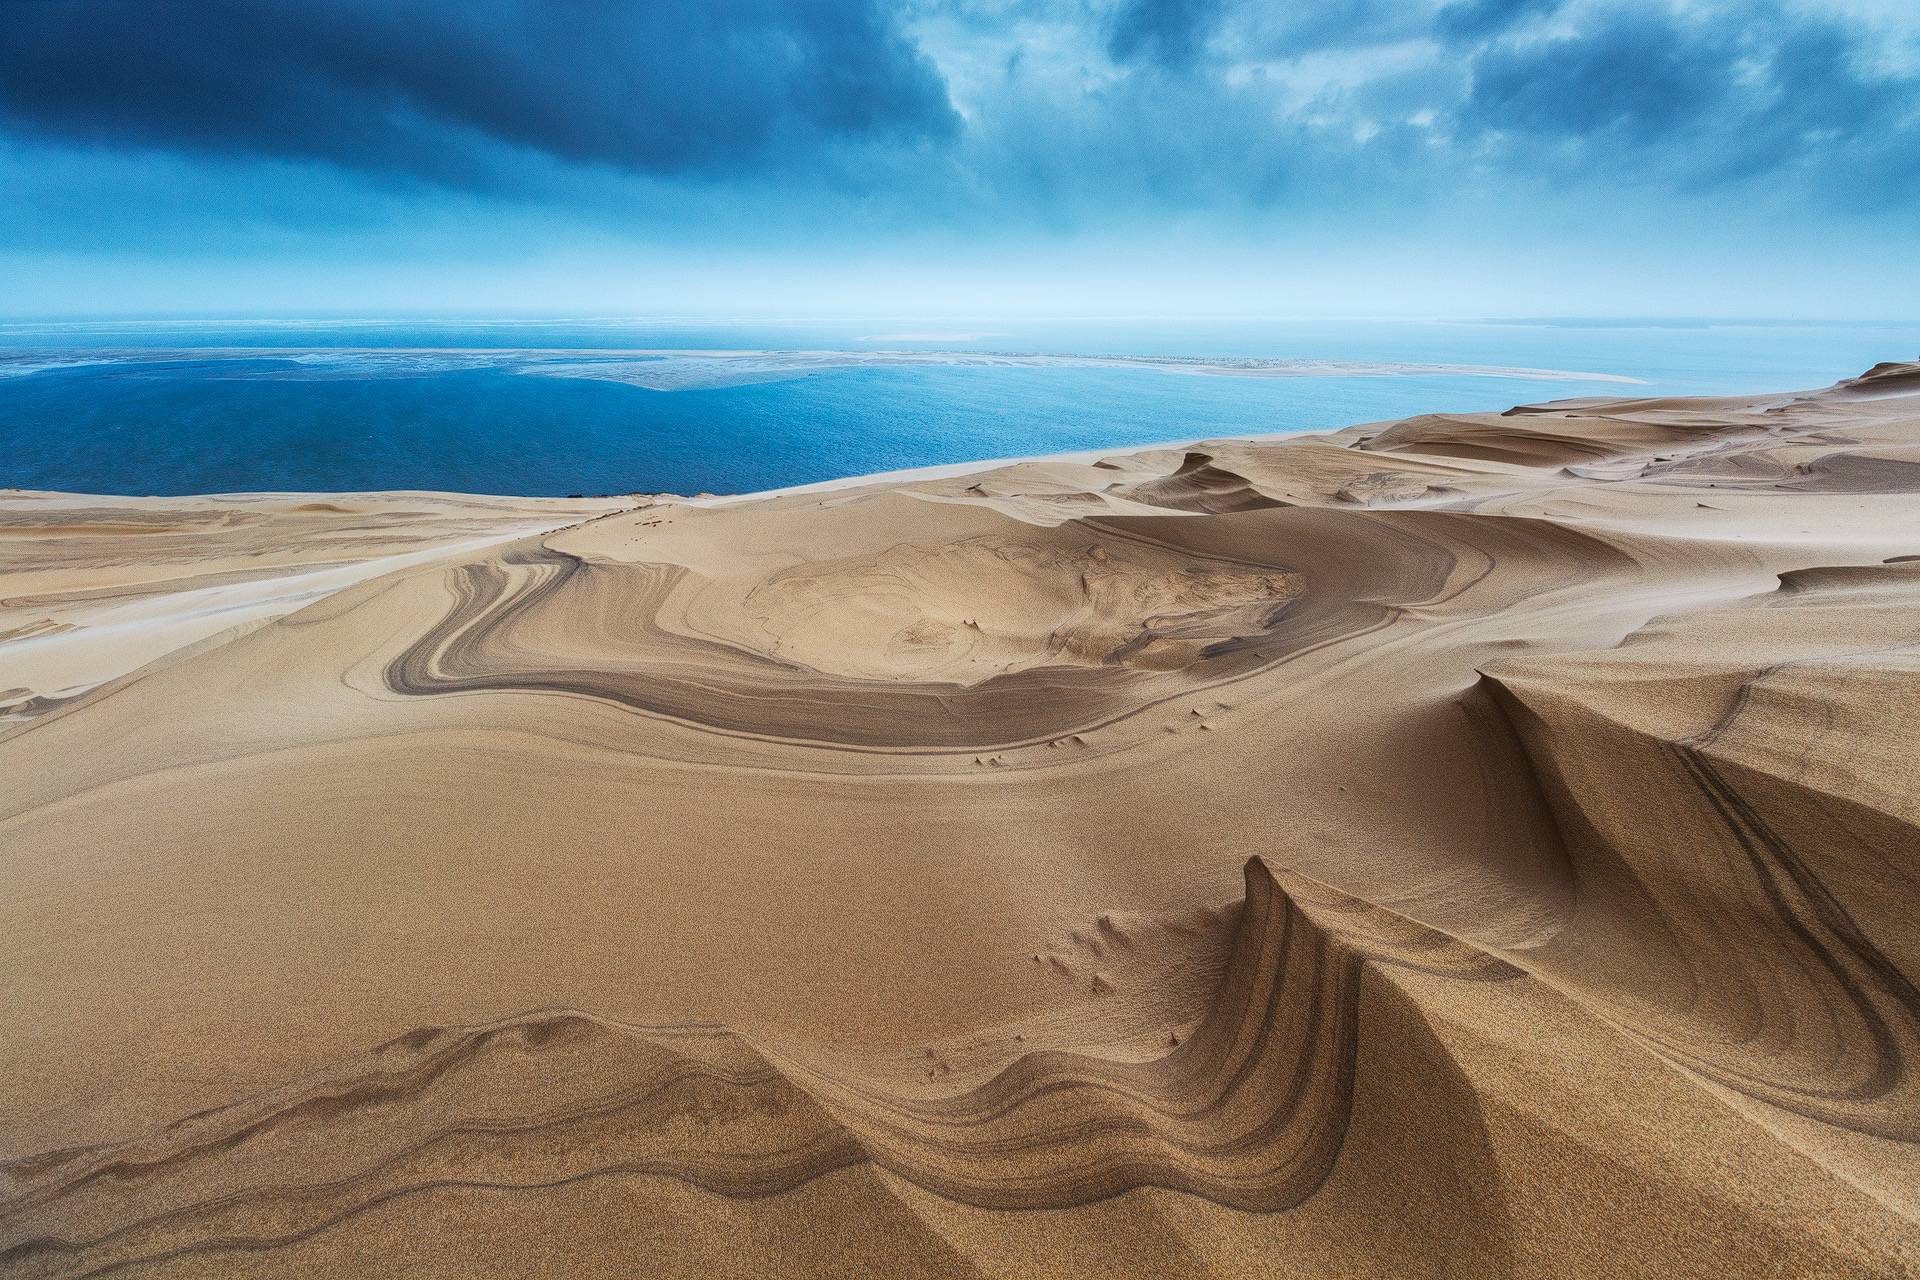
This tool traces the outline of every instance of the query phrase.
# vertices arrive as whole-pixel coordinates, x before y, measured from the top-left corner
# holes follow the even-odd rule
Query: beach
[[[949,466],[731,497],[514,498],[404,492],[143,498],[0,491],[0,1123],[0,1275],[258,1275],[1599,1276],[1916,1275],[1920,1255],[1920,364],[1896,363],[1825,388],[1709,398],[1619,394],[1292,434]]]

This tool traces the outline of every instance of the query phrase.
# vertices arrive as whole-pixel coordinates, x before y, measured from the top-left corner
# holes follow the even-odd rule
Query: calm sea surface
[[[1313,323],[1162,326],[1084,322],[993,326],[784,325],[718,326],[583,322],[566,324],[0,325],[0,487],[134,494],[419,488],[536,495],[746,491],[910,466],[1227,435],[1324,429],[1429,411],[1502,409],[1516,403],[1583,395],[1738,393],[1823,385],[1880,361],[1920,356],[1920,326],[1593,325],[1569,323]],[[1263,378],[1201,376],[1141,368],[919,366],[835,368],[781,381],[663,391],[594,378],[531,376],[510,357],[528,349],[592,352],[634,348],[942,350],[1292,358],[1541,368],[1640,377],[1646,386],[1456,374]],[[461,354],[395,359],[395,348]]]

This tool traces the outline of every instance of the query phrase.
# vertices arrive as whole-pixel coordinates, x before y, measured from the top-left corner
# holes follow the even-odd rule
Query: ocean
[[[1257,433],[1321,430],[1431,411],[1491,410],[1567,396],[1742,393],[1824,385],[1883,360],[1920,356],[1920,326],[1540,321],[1489,322],[1068,322],[923,326],[865,323],[686,324],[630,321],[189,323],[0,325],[0,487],[131,494],[428,489],[532,495],[742,492],[915,466]],[[915,363],[874,353],[982,352],[1183,357],[1182,363],[1138,365],[1081,362]],[[1258,377],[1194,371],[1193,359],[1309,361],[1310,376]],[[865,352],[822,361],[737,352]],[[1513,368],[1557,371],[1555,379],[1514,376]]]

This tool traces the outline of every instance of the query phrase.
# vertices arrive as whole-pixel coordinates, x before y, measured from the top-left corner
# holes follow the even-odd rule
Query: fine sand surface
[[[1750,398],[1585,400],[1256,440],[851,483],[744,500],[537,501],[414,494],[136,499],[0,494],[0,1274],[8,1276],[1913,1276],[1920,1264],[1920,365],[1895,365],[1827,390]]]

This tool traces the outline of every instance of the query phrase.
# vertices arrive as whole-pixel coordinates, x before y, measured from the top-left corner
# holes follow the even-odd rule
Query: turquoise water
[[[1920,354],[1920,327],[1516,324],[1257,324],[1164,326],[1080,323],[912,332],[899,326],[766,325],[731,327],[584,323],[568,324],[11,326],[0,330],[0,486],[127,494],[421,488],[547,495],[640,492],[738,492],[919,465],[1237,434],[1325,429],[1427,411],[1503,409],[1515,403],[1581,395],[1734,393],[1822,385],[1881,361]],[[1637,376],[1646,386],[1457,375],[1256,378],[1203,376],[1137,368],[931,366],[829,369],[792,380],[664,392],[599,380],[528,375],[484,352],[637,348],[901,349],[931,349],[1279,357],[1535,367]],[[398,362],[371,354],[396,348],[468,353]]]

